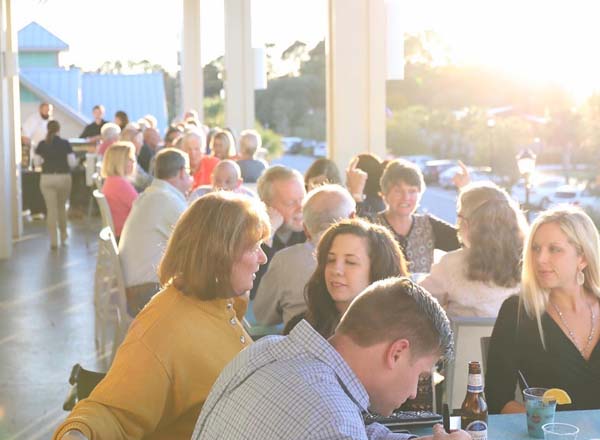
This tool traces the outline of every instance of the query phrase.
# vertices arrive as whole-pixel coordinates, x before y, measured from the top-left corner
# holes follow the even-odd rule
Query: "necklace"
[[[590,332],[588,336],[586,345],[582,348],[580,348],[576,340],[573,332],[567,323],[562,313],[558,307],[554,302],[550,302],[557,313],[560,319],[564,326],[567,330],[570,338],[576,347],[580,352],[583,356],[588,349],[593,339],[595,332],[595,315],[591,305],[587,303],[591,316],[591,327]]]

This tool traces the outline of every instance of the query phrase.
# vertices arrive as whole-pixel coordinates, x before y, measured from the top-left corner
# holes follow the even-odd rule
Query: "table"
[[[525,418],[525,414],[508,414],[506,415],[493,415],[489,416],[489,423],[488,440],[531,440],[527,433]],[[595,438],[600,438],[600,410],[582,410],[580,411],[557,411],[555,418],[555,422],[568,423],[579,427],[580,431],[578,436],[578,440],[587,440]],[[410,431],[417,435],[431,435],[431,429],[426,429],[418,428]]]

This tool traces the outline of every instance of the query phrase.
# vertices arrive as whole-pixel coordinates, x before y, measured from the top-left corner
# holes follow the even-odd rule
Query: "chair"
[[[448,363],[446,374],[446,400],[450,406],[451,410],[460,408],[466,392],[468,376],[467,367],[469,361],[478,361],[482,364],[483,358],[481,347],[481,338],[491,335],[496,318],[464,317],[455,317],[451,319],[451,323],[455,341],[455,357],[453,361]]]
[[[72,386],[63,404],[63,410],[67,411],[71,411],[78,402],[88,397],[91,392],[96,386],[105,376],[107,374],[86,370],[79,364],[75,364],[72,369],[69,379],[69,382]]]
[[[98,253],[94,284],[95,332],[96,349],[102,358],[108,359],[109,366],[118,347],[123,340],[132,320],[127,311],[127,304],[124,281],[115,238],[110,227],[104,227],[99,235]],[[112,349],[109,351],[108,335],[112,332]]]
[[[253,300],[250,300],[248,306],[245,316],[242,323],[246,331],[255,341],[261,338],[268,335],[281,335],[283,328],[282,324],[270,326],[258,324],[255,317],[253,309]]]
[[[480,338],[481,351],[482,355],[482,373],[485,375],[486,370],[487,366],[487,359],[490,341],[491,340],[491,336],[485,336]]]
[[[105,197],[99,189],[93,190],[93,195],[97,202],[99,207],[102,219],[102,228],[109,227],[113,235],[115,230],[113,221],[112,216],[108,202]]]

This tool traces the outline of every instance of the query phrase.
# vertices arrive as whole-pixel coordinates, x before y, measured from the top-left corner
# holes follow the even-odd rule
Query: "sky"
[[[600,0],[390,0],[401,2],[404,16],[401,21],[404,33],[430,29],[438,33],[450,48],[453,62],[489,66],[529,81],[554,82],[562,85],[579,98],[600,89],[600,57],[596,56],[596,46],[600,38],[600,27],[597,23],[600,12]],[[180,48],[182,1],[146,0],[14,0],[16,25],[19,29],[34,19],[70,45],[70,50],[60,61],[66,65],[74,64],[86,70],[94,70],[107,60],[149,60],[162,65],[169,71],[177,70],[177,52]],[[304,41],[311,47],[324,37],[326,30],[327,0],[252,0],[252,38],[254,48],[275,42],[278,54],[296,40]],[[207,63],[223,53],[223,0],[203,0],[201,25],[203,62]]]

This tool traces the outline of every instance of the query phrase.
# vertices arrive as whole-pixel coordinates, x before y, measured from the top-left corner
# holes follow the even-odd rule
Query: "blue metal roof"
[[[80,92],[82,84],[80,68],[72,68],[68,70],[61,68],[20,68],[20,75],[32,84],[49,95],[57,98],[76,112],[82,112]]]
[[[18,31],[18,45],[19,51],[29,52],[32,51],[46,51],[57,52],[69,50],[69,46],[63,41],[37,23],[36,22],[32,22]]]
[[[106,108],[106,120],[112,120],[115,113],[119,110],[125,111],[129,117],[130,121],[135,121],[150,113],[157,118],[159,131],[164,132],[167,126],[166,98],[162,73],[156,73],[127,75],[123,74],[106,74],[84,73],[82,83],[82,113],[90,117],[94,105],[101,104]]]

